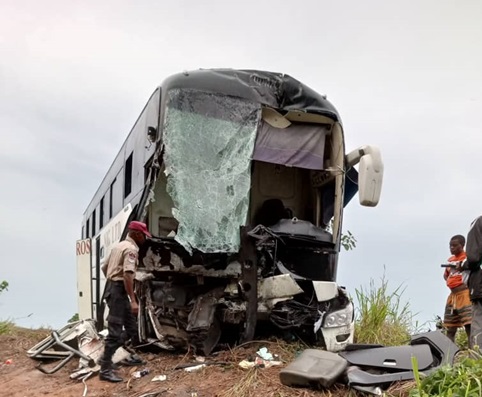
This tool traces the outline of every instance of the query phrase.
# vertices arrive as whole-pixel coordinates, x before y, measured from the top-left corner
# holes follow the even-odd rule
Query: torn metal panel
[[[62,360],[54,366],[49,368],[44,367],[42,361],[36,368],[42,372],[47,374],[51,374],[57,371],[61,368],[74,357],[79,357],[85,360],[90,367],[94,366],[95,364],[90,357],[86,356],[83,352],[79,350],[79,340],[81,336],[93,337],[97,335],[95,328],[95,324],[93,320],[84,320],[68,324],[57,331],[53,331],[50,336],[46,338],[27,351],[27,355],[31,358],[39,361]]]
[[[56,349],[63,349],[69,354],[58,363],[58,364],[53,367],[47,368],[41,363],[35,367],[43,373],[47,374],[51,374],[56,372],[75,356],[79,357],[87,362],[89,367],[94,367],[95,363],[91,358],[87,356],[79,350],[73,348],[65,343],[63,343],[56,331],[53,331],[51,335],[52,340],[35,354],[31,358],[38,358],[42,353],[44,349],[48,349],[52,347]]]
[[[219,322],[217,318],[213,318],[213,320],[209,328],[203,331],[194,331],[190,333],[190,342],[193,347],[197,352],[199,350],[202,354],[206,356],[210,354],[218,343],[222,334],[222,330]]]
[[[84,320],[76,322],[70,323],[55,332],[61,341],[69,344],[73,347],[78,347],[77,337],[84,335],[96,335],[95,322],[92,320]],[[67,355],[70,354],[64,350],[53,349],[54,345],[52,336],[49,336],[37,344],[27,351],[27,356],[38,359],[49,358],[55,358]]]
[[[290,274],[283,275],[280,275],[258,279],[258,298],[259,310],[264,311],[270,309],[279,302],[291,299],[295,296],[304,292]],[[234,283],[230,283],[225,287],[224,294],[232,296],[239,296],[239,286]]]
[[[181,285],[174,285],[170,282],[158,281],[152,281],[151,285],[151,289],[152,303],[157,306],[168,307],[176,307],[180,308],[185,306],[188,302],[188,287]]]
[[[165,146],[164,160],[168,177],[167,190],[174,203],[173,214],[180,224],[175,239],[189,252],[196,249],[202,252],[238,252],[240,242],[239,227],[246,222],[249,204],[250,176],[250,166],[258,125],[261,118],[261,105],[243,99],[188,89],[172,89],[167,92],[168,100],[163,129],[163,138]]]
[[[79,366],[82,370],[72,376],[73,379],[99,370],[99,366],[96,364],[103,353],[104,345],[104,341],[96,330],[94,320],[89,319],[69,324],[57,331],[53,331],[50,337],[46,338],[28,351],[27,354],[31,358],[43,361],[45,360],[60,359],[58,363],[52,367],[46,368],[41,362],[36,368],[46,374],[51,374],[56,372],[74,357],[79,357]],[[124,349],[120,347],[116,352],[113,358],[113,362],[119,362],[131,354]]]
[[[98,363],[103,354],[105,345],[105,341],[97,335],[95,338],[87,337],[81,339],[80,344],[80,349],[84,354],[92,359],[96,363]],[[119,347],[116,351],[112,359],[112,363],[118,363],[128,358],[132,354],[122,347]],[[84,371],[79,371],[74,374],[84,374],[90,372],[98,372],[100,369],[100,365],[88,368],[88,363],[82,357],[79,362],[79,367],[84,369]],[[76,378],[76,375],[70,377],[72,378]]]
[[[202,295],[199,295],[195,301],[193,309],[190,311],[188,319],[188,324],[186,328],[187,331],[193,331],[208,330],[211,326],[213,324],[215,312],[219,301],[223,293],[223,288],[219,288]]]
[[[240,324],[244,322],[246,318],[246,311],[247,303],[244,301],[240,302],[236,302],[231,300],[227,300],[223,298],[219,300],[219,305],[221,308],[221,319],[223,323],[234,324]]]
[[[241,274],[241,265],[238,261],[234,261],[228,264],[227,268],[218,270],[214,269],[208,269],[201,265],[194,265],[190,267],[186,267],[178,256],[177,258],[174,253],[174,258],[179,259],[180,260],[171,261],[173,268],[169,271],[177,271],[181,273],[189,274],[194,275],[200,275],[208,277],[239,277]]]
[[[296,282],[288,273],[284,275],[280,275],[269,277],[259,280],[258,285],[258,298],[261,300],[268,300],[284,298],[290,298],[296,295],[304,292],[299,286]]]
[[[155,334],[158,340],[158,344],[160,344],[163,349],[170,350],[175,350],[175,347],[170,344],[166,339],[166,337],[168,334],[168,330],[163,327],[155,313],[155,309],[150,297],[150,293],[148,291],[146,294],[147,297],[146,308],[149,319]]]
[[[318,302],[322,302],[331,300],[338,296],[338,287],[335,282],[319,281],[313,281],[313,285],[316,295]]]
[[[230,261],[224,269],[207,268],[204,264],[196,264],[188,263],[187,265],[181,256],[165,248],[163,250],[159,249],[157,250],[149,248],[143,260],[143,263],[147,271],[168,272],[174,272],[193,275],[198,275],[208,277],[231,277],[233,278],[241,276],[241,264],[236,260]]]

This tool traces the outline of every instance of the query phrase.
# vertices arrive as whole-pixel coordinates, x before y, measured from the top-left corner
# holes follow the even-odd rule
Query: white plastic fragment
[[[273,356],[268,350],[266,347],[262,347],[257,351],[257,355],[260,357],[264,360],[270,361],[273,360]]]
[[[205,364],[201,364],[199,365],[193,366],[185,368],[184,371],[189,372],[194,372],[206,367],[206,365]]]

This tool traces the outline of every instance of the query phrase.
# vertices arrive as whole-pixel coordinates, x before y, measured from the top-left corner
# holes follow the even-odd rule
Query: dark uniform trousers
[[[104,297],[109,309],[109,313],[107,318],[108,326],[108,336],[106,337],[104,353],[101,362],[105,367],[112,363],[112,358],[117,349],[125,344],[130,339],[133,345],[139,344],[136,318],[131,311],[130,303],[123,281],[117,281],[107,280],[106,284]]]

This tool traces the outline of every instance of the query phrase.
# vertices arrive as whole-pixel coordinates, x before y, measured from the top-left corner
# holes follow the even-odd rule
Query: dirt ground
[[[282,385],[279,380],[279,370],[283,367],[260,368],[244,370],[237,365],[242,360],[254,357],[257,350],[264,345],[271,353],[277,354],[286,366],[303,347],[299,345],[288,345],[275,341],[255,342],[229,350],[220,352],[205,360],[223,364],[208,366],[196,372],[187,372],[181,369],[175,370],[176,366],[182,364],[197,363],[193,354],[145,353],[140,354],[147,363],[141,367],[121,367],[118,372],[125,380],[117,384],[100,381],[95,374],[84,382],[70,379],[69,375],[78,367],[78,360],[74,358],[56,373],[49,375],[43,374],[34,367],[39,363],[27,357],[26,351],[50,334],[47,330],[28,330],[17,328],[11,332],[0,336],[0,395],[12,397],[42,396],[57,397],[102,397],[106,396],[131,397],[179,396],[186,397],[237,397],[260,396],[267,397],[358,396],[342,386],[335,386],[328,391],[318,391],[307,389],[294,389]],[[139,380],[132,377],[132,373],[145,368],[150,372]],[[158,375],[167,375],[167,380],[154,382],[151,380]]]

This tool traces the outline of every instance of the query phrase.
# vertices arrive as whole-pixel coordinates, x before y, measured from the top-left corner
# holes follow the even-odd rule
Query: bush
[[[410,340],[410,336],[414,330],[413,317],[409,307],[409,303],[402,304],[401,299],[404,290],[400,286],[390,293],[388,291],[388,282],[384,275],[381,279],[381,285],[377,287],[372,279],[368,290],[361,288],[355,290],[358,303],[356,314],[355,327],[355,343],[380,344],[388,346],[405,344]]]
[[[412,360],[416,376],[416,388],[410,391],[410,397],[460,396],[473,397],[482,396],[482,385],[480,379],[482,379],[482,367],[480,358],[476,359],[467,357],[452,366],[445,366],[439,369],[429,376],[423,379],[419,378],[416,360]]]
[[[9,285],[7,281],[3,280],[4,281],[0,282],[0,293],[4,291],[7,291]]]
[[[80,314],[76,313],[68,320],[68,323],[71,323],[79,321],[79,315]]]
[[[0,320],[0,335],[10,332],[12,328],[15,325],[10,321],[4,321]],[[1,293],[8,290],[8,285],[9,285],[7,281],[3,280],[0,284],[0,293]]]
[[[10,321],[6,320],[8,321],[0,321],[0,335],[6,334],[11,332],[12,331],[14,327],[14,323]]]

